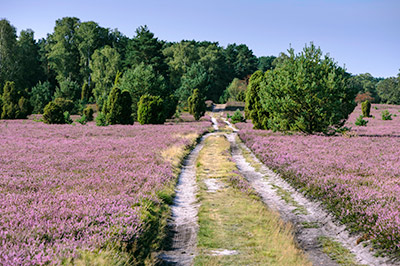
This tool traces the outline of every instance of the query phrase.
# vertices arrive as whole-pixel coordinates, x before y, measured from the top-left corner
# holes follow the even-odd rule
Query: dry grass
[[[200,152],[197,163],[198,173],[197,177],[200,184],[200,198],[199,223],[200,227],[198,239],[198,246],[199,254],[195,260],[195,265],[311,265],[301,250],[297,248],[290,225],[282,223],[278,214],[271,211],[259,200],[229,186],[228,178],[233,175],[238,175],[232,172],[237,169],[235,164],[231,159],[229,143],[223,135],[216,135],[208,138],[205,142],[205,146]],[[226,185],[215,193],[207,192],[204,181],[209,178],[217,178]],[[211,251],[223,249],[238,251],[237,255],[214,256]]]

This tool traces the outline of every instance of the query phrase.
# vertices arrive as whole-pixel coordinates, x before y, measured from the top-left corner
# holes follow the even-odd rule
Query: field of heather
[[[79,125],[49,125],[28,120],[1,120],[0,126],[0,261],[6,265],[26,265],[50,263],[58,264],[64,258],[74,258],[80,250],[94,250],[111,243],[121,244],[130,243],[141,237],[146,228],[146,207],[162,202],[162,191],[175,180],[176,176],[169,155],[177,156],[176,150],[182,150],[193,142],[198,135],[206,131],[210,125],[208,121],[161,125],[146,125],[96,127],[92,122],[85,126]]]
[[[353,231],[362,232],[363,236],[360,240],[371,240],[374,245],[391,253],[400,252],[400,116],[400,106],[388,105],[373,105],[371,111],[372,118],[365,118],[369,121],[367,127],[359,127],[354,125],[354,121],[361,114],[361,110],[358,106],[347,123],[354,133],[352,137],[339,136],[325,137],[327,136],[284,135],[267,131],[253,130],[251,123],[242,123],[238,124],[240,138],[247,144],[266,165],[278,172],[286,179],[312,197],[323,202],[339,219],[347,224]],[[387,110],[392,114],[392,120],[382,120],[381,115],[382,110]]]

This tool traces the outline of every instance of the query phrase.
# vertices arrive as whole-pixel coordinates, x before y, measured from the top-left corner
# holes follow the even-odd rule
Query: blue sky
[[[341,67],[345,65],[348,71],[355,74],[368,72],[377,77],[395,76],[399,73],[400,65],[400,0],[286,0],[282,1],[274,0],[203,0],[199,1],[169,0],[115,1],[53,0],[0,0],[0,18],[7,18],[18,30],[30,28],[35,31],[35,38],[44,37],[53,31],[56,19],[67,16],[75,16],[84,21],[94,21],[105,27],[116,28],[129,37],[133,37],[135,28],[146,23],[158,38],[169,41],[179,41],[183,39],[217,41],[224,46],[230,43],[243,43],[248,45],[257,56],[267,55],[276,55],[292,46],[296,52],[300,51],[306,43],[313,42],[337,61]]]

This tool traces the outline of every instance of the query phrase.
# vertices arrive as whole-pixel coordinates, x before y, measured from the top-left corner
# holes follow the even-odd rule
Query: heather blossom
[[[93,250],[111,242],[125,242],[137,239],[145,228],[141,216],[146,201],[158,202],[157,192],[176,178],[171,164],[161,156],[162,151],[174,145],[180,147],[191,145],[193,140],[182,136],[189,134],[201,134],[211,125],[207,121],[164,125],[146,125],[97,127],[91,122],[87,126],[75,125],[49,125],[28,120],[0,121],[0,263],[6,265],[25,265],[53,263],[58,264],[62,258],[74,257],[78,255],[76,250]]]

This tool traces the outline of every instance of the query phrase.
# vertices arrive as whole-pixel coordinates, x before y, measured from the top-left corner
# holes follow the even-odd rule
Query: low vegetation
[[[201,205],[199,212],[199,228],[198,245],[199,253],[195,260],[195,265],[257,265],[261,264],[276,265],[312,265],[307,260],[302,252],[296,246],[290,226],[282,223],[278,214],[267,209],[247,182],[237,171],[235,163],[231,161],[230,151],[230,145],[223,135],[216,135],[206,139],[204,148],[200,152],[197,163],[197,178],[201,185],[199,198]],[[220,184],[220,188],[214,192],[208,192],[206,182],[211,179]],[[233,252],[230,256],[217,253],[223,250]]]

